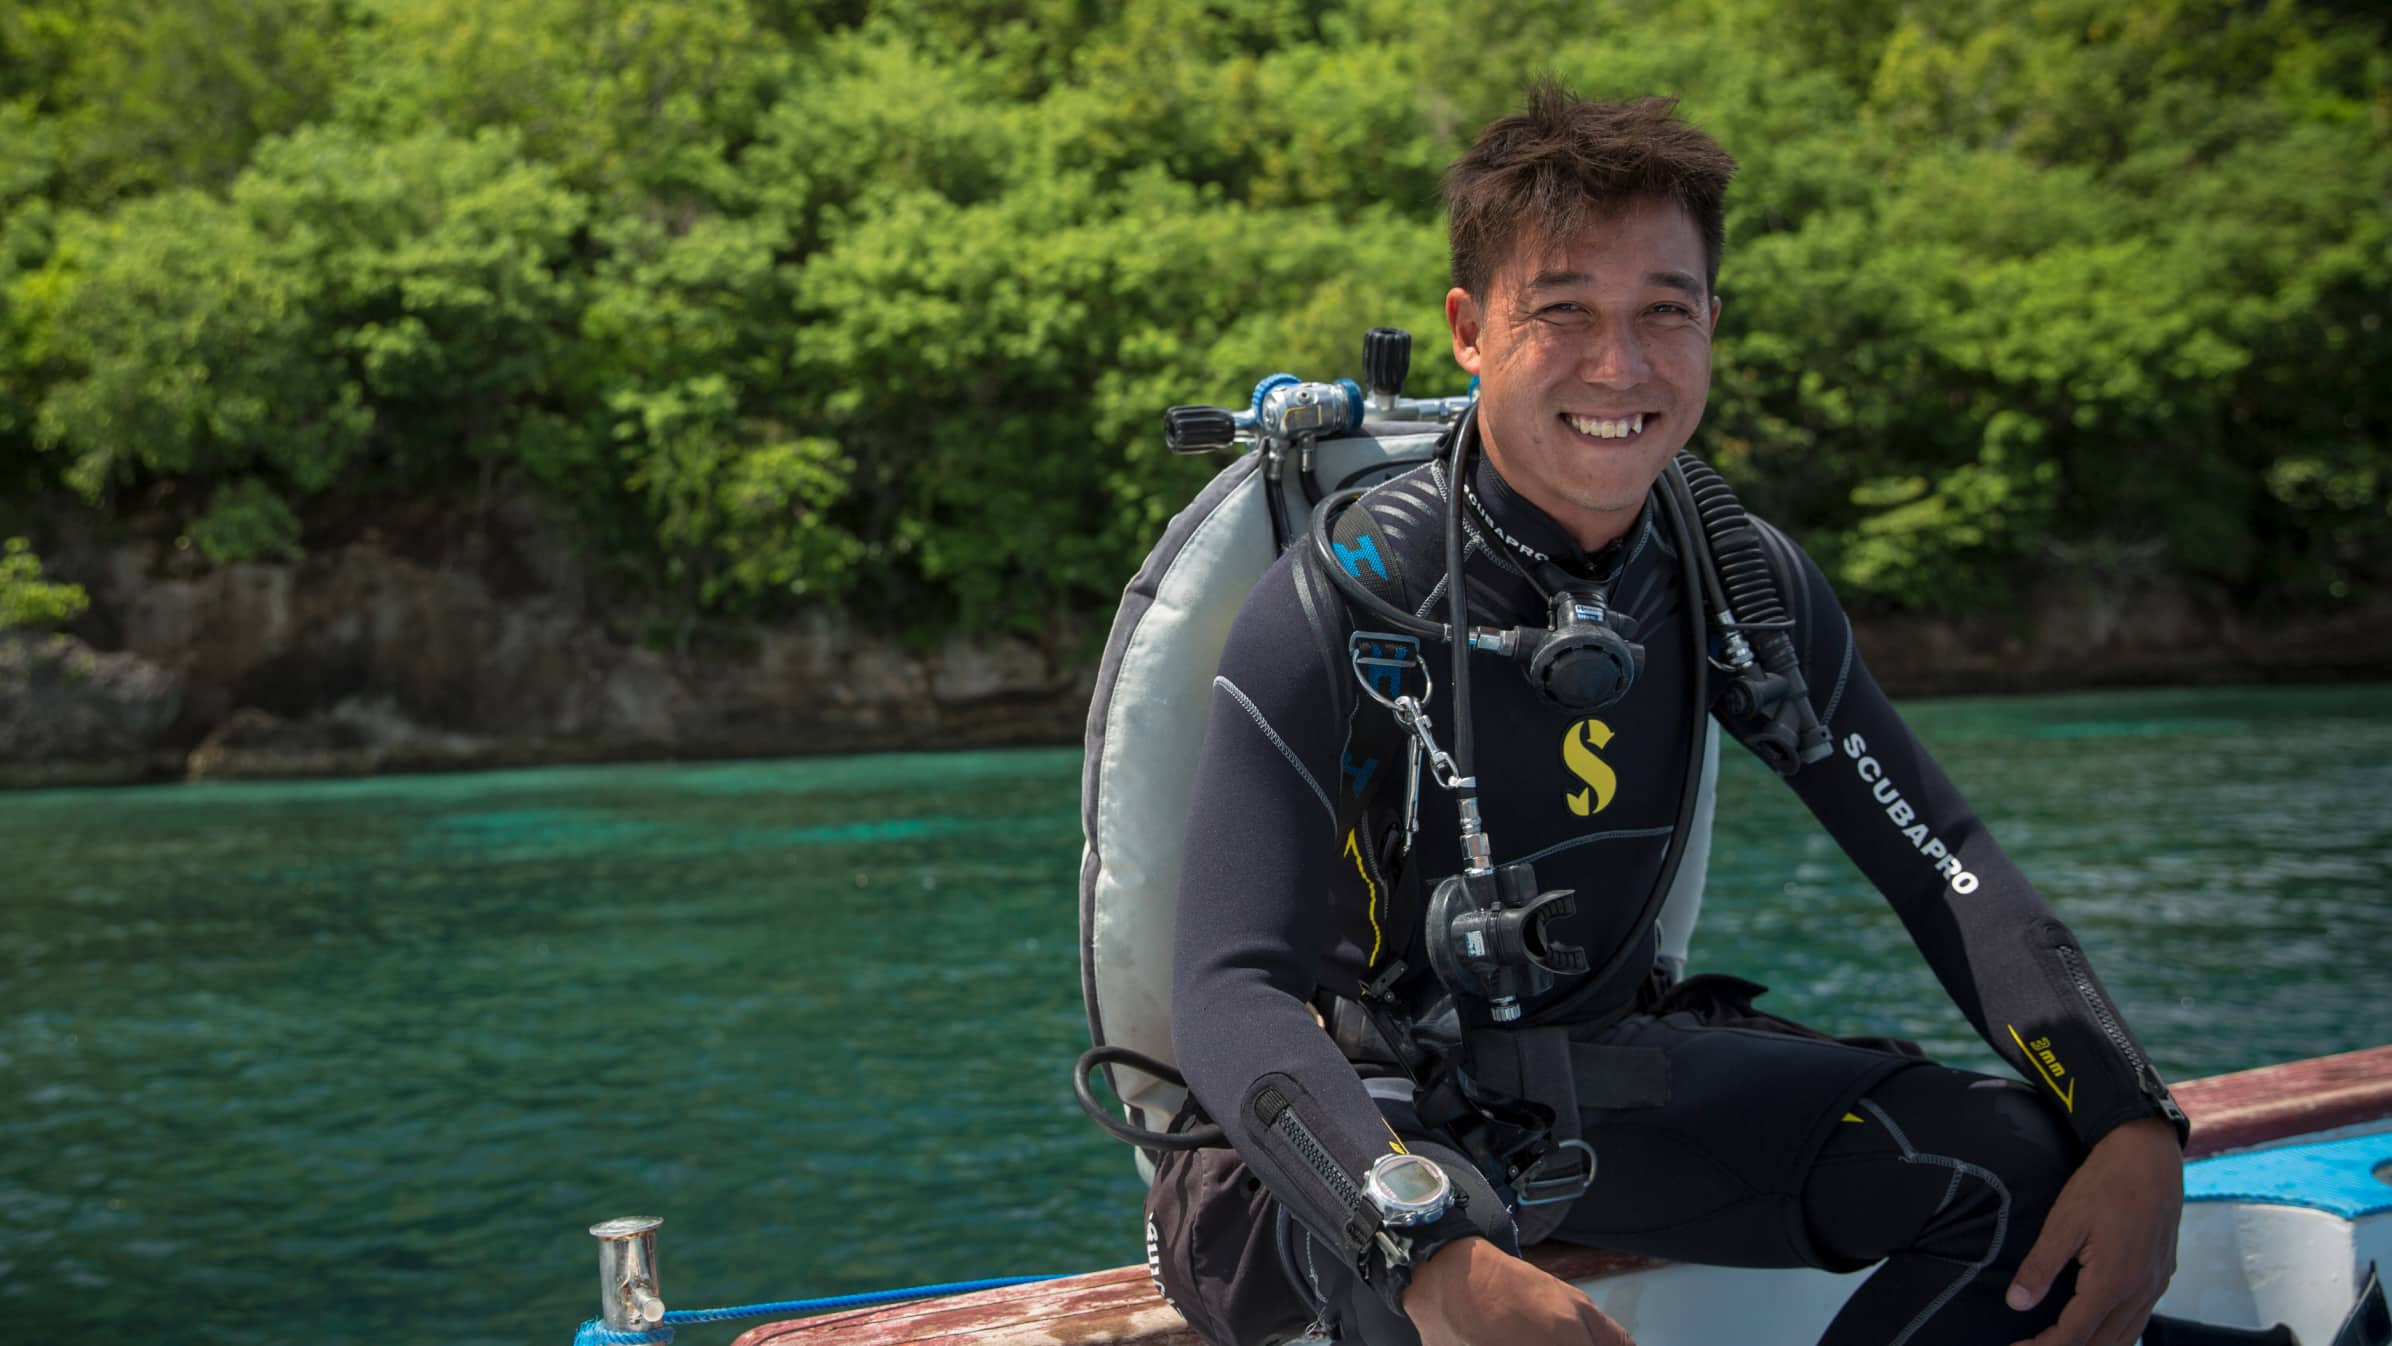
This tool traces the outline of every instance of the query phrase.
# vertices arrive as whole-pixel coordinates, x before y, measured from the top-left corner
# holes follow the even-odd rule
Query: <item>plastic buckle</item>
[[[1391,706],[1408,696],[1405,687],[1406,675],[1416,669],[1421,673],[1423,684],[1427,683],[1426,670],[1421,658],[1419,638],[1406,634],[1356,630],[1349,637],[1349,654],[1354,673],[1367,693],[1383,704]],[[1424,704],[1431,691],[1425,684],[1414,702]]]
[[[1590,1188],[1596,1173],[1596,1157],[1592,1147],[1582,1140],[1573,1139],[1560,1142],[1522,1172],[1514,1182],[1517,1204],[1524,1206],[1549,1204],[1576,1200]],[[1574,1166],[1571,1172],[1547,1175],[1542,1172],[1549,1164],[1570,1150],[1583,1156],[1582,1166]]]

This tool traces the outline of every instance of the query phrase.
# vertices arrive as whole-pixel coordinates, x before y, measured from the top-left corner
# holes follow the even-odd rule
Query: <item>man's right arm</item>
[[[1337,684],[1344,641],[1343,604],[1300,560],[1269,571],[1237,619],[1214,686],[1209,723],[1194,780],[1177,907],[1172,1012],[1175,1055],[1193,1093],[1275,1197],[1318,1239],[1367,1271],[1392,1306],[1404,1273],[1389,1278],[1371,1240],[1378,1224],[1359,1187],[1372,1164],[1402,1144],[1310,1008],[1318,989],[1353,978],[1335,953],[1346,926],[1332,900],[1338,862],[1354,862],[1336,831],[1350,696]],[[1459,1209],[1410,1237],[1422,1256],[1474,1228]]]

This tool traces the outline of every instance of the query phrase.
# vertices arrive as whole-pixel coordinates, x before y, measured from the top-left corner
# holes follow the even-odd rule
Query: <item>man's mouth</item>
[[[1601,439],[1627,439],[1642,433],[1649,419],[1658,420],[1657,415],[1649,416],[1645,413],[1636,413],[1617,418],[1592,417],[1563,413],[1562,418],[1572,429],[1587,437]]]

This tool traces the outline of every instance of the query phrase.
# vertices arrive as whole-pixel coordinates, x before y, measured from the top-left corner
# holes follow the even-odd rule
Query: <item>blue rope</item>
[[[719,1309],[668,1311],[663,1317],[664,1326],[646,1333],[611,1330],[599,1319],[585,1320],[575,1336],[575,1346],[666,1346],[674,1340],[673,1326],[705,1324],[784,1314],[793,1316],[911,1301],[1057,1279],[1057,1275],[1035,1275],[963,1281],[801,1300],[780,1301]]]

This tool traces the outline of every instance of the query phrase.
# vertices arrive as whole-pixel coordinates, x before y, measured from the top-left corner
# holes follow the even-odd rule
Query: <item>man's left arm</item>
[[[1765,546],[1783,579],[1814,707],[1832,737],[1833,755],[1801,768],[1788,783],[1894,909],[1953,1000],[1984,1039],[2042,1092],[2089,1147],[2126,1120],[2161,1116],[2183,1132],[2181,1114],[2071,932],[1991,836],[1979,817],[1879,689],[1854,647],[1848,621],[1815,564],[1774,529],[1762,528]]]
[[[2084,1264],[2075,1301],[2037,1345],[2131,1340],[2171,1272],[2181,1200],[2181,1146],[2190,1126],[2070,931],[2007,855],[1878,687],[1855,648],[1845,615],[1815,563],[1778,532],[1760,529],[1796,620],[1798,649],[1815,708],[1834,741],[1832,756],[1804,767],[1788,783],[1893,907],[1947,991],[1981,1036],[2057,1109],[2091,1152],[2067,1186],[2011,1290],[2012,1305],[2032,1307],[2071,1260]]]

